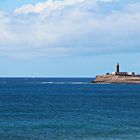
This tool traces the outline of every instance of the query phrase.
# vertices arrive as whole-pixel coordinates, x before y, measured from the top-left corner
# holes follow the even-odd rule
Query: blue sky
[[[14,10],[14,9],[26,4],[33,3],[31,4],[36,4],[38,2],[43,2],[46,0],[2,0],[4,1],[0,1],[0,9],[3,10],[11,11]]]
[[[97,74],[101,74],[114,71],[116,62],[120,62],[122,71],[135,71],[140,74],[140,62],[139,64],[140,52],[140,1],[136,0],[69,0],[17,0],[5,0],[0,2],[0,63],[1,65],[0,76],[22,76],[69,77],[93,77]]]

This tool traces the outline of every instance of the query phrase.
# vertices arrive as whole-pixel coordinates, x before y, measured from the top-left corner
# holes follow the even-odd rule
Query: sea
[[[140,140],[140,85],[128,84],[93,84],[89,83],[94,79],[92,78],[0,78],[0,140]]]

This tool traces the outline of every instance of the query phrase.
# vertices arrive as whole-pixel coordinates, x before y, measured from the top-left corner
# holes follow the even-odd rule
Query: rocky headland
[[[140,84],[140,75],[135,73],[136,72],[120,72],[119,62],[118,64],[117,62],[116,68],[116,72],[108,73],[105,74],[107,75],[97,75],[95,80],[91,82],[94,83],[121,83]]]
[[[113,75],[109,74],[111,75],[100,75],[95,77],[97,78],[93,81],[91,82],[94,83],[125,83],[136,84],[140,84],[140,76],[125,76],[117,75]]]

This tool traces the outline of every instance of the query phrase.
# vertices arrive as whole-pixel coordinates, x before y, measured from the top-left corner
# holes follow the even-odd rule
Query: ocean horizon
[[[93,78],[26,78],[0,78],[0,123],[0,139],[3,140],[140,140],[140,122],[139,118],[140,114],[140,85],[126,84],[92,84],[90,83]]]

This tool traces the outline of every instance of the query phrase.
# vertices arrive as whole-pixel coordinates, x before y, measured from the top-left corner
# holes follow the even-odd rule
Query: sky
[[[72,0],[5,0],[0,2],[0,73],[0,77],[95,77],[95,75],[115,71],[115,66],[118,61],[120,63],[121,71],[135,71],[136,73],[140,73],[140,25],[140,0]]]

